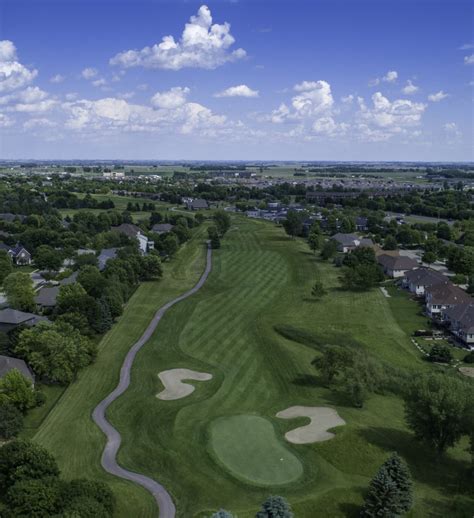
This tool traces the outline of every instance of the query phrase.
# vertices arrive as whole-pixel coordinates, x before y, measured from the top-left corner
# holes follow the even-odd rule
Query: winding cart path
[[[176,509],[170,494],[163,486],[154,480],[144,475],[126,470],[118,464],[116,456],[121,444],[121,435],[109,422],[106,417],[107,407],[126,391],[130,383],[130,374],[136,354],[150,338],[164,314],[174,305],[199,291],[207,279],[212,267],[212,253],[209,243],[208,244],[205,269],[200,279],[193,288],[164,305],[158,310],[143,334],[129,351],[121,367],[119,383],[115,389],[103,400],[95,408],[92,415],[94,421],[107,437],[107,442],[102,455],[101,462],[103,468],[111,474],[133,482],[143,487],[151,493],[158,504],[160,518],[175,518]]]

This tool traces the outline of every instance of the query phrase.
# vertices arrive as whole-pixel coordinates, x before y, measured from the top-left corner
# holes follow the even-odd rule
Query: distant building
[[[407,272],[415,269],[419,267],[417,261],[411,258],[403,256],[399,256],[386,254],[382,254],[377,257],[377,261],[382,267],[384,271],[385,275],[394,278],[399,278],[404,276]]]
[[[60,286],[50,286],[41,288],[37,293],[35,297],[35,303],[38,309],[42,311],[47,310],[51,310],[56,307],[58,293],[59,295]]]
[[[356,230],[360,232],[364,232],[368,230],[368,219],[367,217],[359,216],[361,217],[357,217],[355,222]]]
[[[111,228],[113,231],[118,232],[132,239],[138,240],[140,251],[145,254],[154,248],[154,242],[148,239],[148,238],[139,227],[133,224],[124,223],[116,227]]]
[[[12,222],[17,221],[23,222],[26,218],[27,216],[25,215],[9,213],[0,213],[0,220],[3,221],[10,223],[14,223]]]
[[[164,223],[160,224],[154,224],[151,230],[152,232],[159,235],[170,232],[174,227],[172,224],[168,223]]]
[[[110,248],[108,249],[102,249],[98,257],[98,267],[100,271],[104,270],[108,261],[111,259],[115,259],[117,256],[117,248]]]
[[[403,281],[403,285],[412,293],[418,296],[424,296],[426,289],[435,285],[446,282],[446,277],[442,274],[434,270],[423,267],[407,272],[405,275]]]
[[[36,325],[39,321],[48,320],[43,317],[30,313],[12,309],[11,308],[8,308],[0,310],[0,332],[6,333],[12,330],[21,325],[28,326],[32,326]]]
[[[17,369],[23,376],[34,384],[35,379],[33,374],[27,365],[24,361],[20,359],[2,355],[0,355],[0,380],[11,371]]]
[[[203,199],[194,199],[192,200],[186,201],[186,208],[189,210],[204,210],[209,208],[209,205],[207,201]]]
[[[103,177],[107,179],[121,179],[125,178],[125,172],[121,171],[114,171],[110,172],[103,172]]]
[[[370,238],[362,238],[354,234],[337,233],[330,238],[336,242],[338,251],[341,252],[346,253],[360,247],[373,247],[374,243]]]
[[[15,264],[20,265],[28,265],[32,263],[31,255],[22,245],[18,243],[14,246],[10,246],[0,242],[0,248],[6,251],[10,256]]]

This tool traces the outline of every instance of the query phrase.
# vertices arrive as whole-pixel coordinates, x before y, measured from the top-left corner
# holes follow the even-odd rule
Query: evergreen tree
[[[293,518],[293,514],[290,506],[286,499],[280,496],[270,496],[262,505],[261,510],[257,513],[256,518]]]
[[[212,515],[211,518],[233,518],[233,515],[229,512],[223,509],[220,509],[220,510]]]
[[[400,494],[396,484],[390,476],[385,466],[383,465],[371,482],[367,496],[366,495],[364,506],[361,512],[361,517],[366,518],[394,518],[399,515],[398,506],[400,498]]]
[[[104,333],[112,327],[113,321],[109,305],[105,297],[101,297],[97,302],[98,302],[96,311],[94,313],[94,319],[93,326],[95,331],[99,333]]]
[[[393,453],[384,464],[389,475],[396,485],[399,492],[398,510],[400,514],[407,513],[411,508],[413,504],[413,491],[411,475],[407,465],[403,461],[397,453]]]

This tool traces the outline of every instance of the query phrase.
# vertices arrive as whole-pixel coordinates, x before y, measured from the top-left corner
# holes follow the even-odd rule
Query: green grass
[[[298,479],[303,473],[302,463],[291,453],[277,436],[271,423],[261,417],[253,415],[239,415],[219,419],[210,425],[210,444],[215,455],[228,471],[236,477],[252,484],[266,486],[272,486],[291,483]]]
[[[337,344],[363,348],[387,363],[416,373],[432,368],[410,342],[411,329],[419,327],[417,308],[408,298],[388,299],[377,289],[367,292],[346,292],[339,288],[339,270],[316,259],[302,242],[288,239],[281,230],[270,224],[234,217],[233,227],[222,242],[222,249],[213,252],[214,268],[205,286],[198,294],[174,307],[167,313],[150,341],[138,355],[133,369],[131,388],[110,407],[109,417],[122,433],[124,442],[119,453],[120,462],[127,468],[144,473],[161,481],[171,492],[177,504],[179,517],[207,517],[214,510],[224,507],[244,518],[253,517],[261,502],[271,493],[281,494],[290,500],[298,517],[329,516],[347,516],[356,513],[370,479],[391,451],[398,450],[409,462],[416,480],[416,507],[411,516],[443,516],[455,495],[466,495],[468,490],[466,474],[470,459],[462,445],[451,450],[444,460],[435,459],[430,451],[418,444],[406,427],[402,400],[393,396],[372,396],[363,409],[352,408],[343,396],[322,386],[311,362],[324,344]],[[334,406],[347,425],[338,429],[333,440],[310,445],[284,445],[303,464],[303,473],[297,481],[263,488],[249,482],[249,472],[256,476],[258,469],[252,456],[227,452],[226,463],[222,459],[224,449],[220,449],[219,460],[210,440],[209,426],[243,415],[259,416],[272,424],[277,440],[284,440],[284,433],[306,422],[278,420],[274,414],[292,405]],[[189,397],[176,401],[160,401],[154,396],[160,389],[157,373],[177,366],[213,373],[213,380],[199,386]],[[310,299],[311,287],[316,277],[322,278],[330,293],[320,301]],[[240,479],[235,474],[238,456]],[[235,427],[231,436],[239,435],[240,428]],[[252,449],[253,438],[251,434],[247,448]]]
[[[87,477],[108,482],[111,486],[117,498],[119,509],[116,516],[125,517],[135,516],[146,517],[158,516],[154,500],[146,491],[135,485],[110,476],[101,469],[100,458],[105,442],[105,437],[92,421],[90,416],[94,408],[115,386],[118,381],[120,367],[128,350],[143,332],[156,310],[169,300],[190,288],[198,279],[204,267],[204,255],[203,238],[206,234],[204,227],[199,229],[193,240],[181,249],[174,260],[164,265],[164,277],[163,281],[144,283],[138,288],[128,303],[122,316],[109,333],[105,335],[99,346],[99,354],[95,363],[81,372],[75,382],[68,387],[57,404],[49,413],[32,438],[47,448],[57,459],[64,478]]]
[[[274,225],[233,216],[233,225],[218,250],[213,251],[214,268],[202,290],[171,309],[135,360],[129,390],[110,407],[108,416],[124,437],[118,460],[124,466],[157,479],[173,494],[180,518],[207,517],[222,506],[243,518],[252,518],[267,494],[278,493],[289,499],[298,518],[356,516],[369,481],[390,452],[397,450],[408,462],[415,481],[415,507],[410,517],[460,516],[474,504],[469,495],[468,469],[470,460],[465,443],[451,449],[443,459],[437,459],[429,449],[417,443],[405,425],[403,400],[391,395],[372,395],[362,410],[351,407],[344,395],[323,387],[311,362],[326,343],[361,347],[384,362],[416,374],[434,367],[424,360],[410,341],[410,334],[421,325],[416,304],[405,296],[385,298],[378,288],[368,292],[347,292],[339,289],[339,270],[315,257],[303,242],[289,239]],[[98,363],[83,372],[79,380],[68,389],[34,437],[56,454],[67,477],[89,476],[110,482],[119,499],[118,516],[157,516],[151,497],[139,488],[105,475],[98,464],[104,438],[90,420],[91,409],[115,384],[122,358],[160,304],[193,283],[203,266],[202,252],[194,242],[167,271],[166,281],[142,286],[131,300],[121,321],[102,341]],[[335,407],[347,425],[336,430],[335,439],[308,445],[286,444],[283,434],[307,421],[277,419],[274,414],[292,405],[325,406]],[[301,476],[291,482],[261,487],[250,479],[259,476],[260,467],[251,451],[255,444],[274,440],[304,467]],[[154,396],[162,389],[157,374],[163,370],[182,367],[213,374],[213,379],[198,386],[190,396],[176,401],[161,401]],[[318,302],[309,297],[315,278],[321,278],[330,292]],[[250,451],[225,451],[236,435]],[[227,423],[228,434],[222,432],[211,441],[216,423]],[[259,418],[232,427],[234,416],[252,416]],[[265,435],[259,419],[273,428],[273,439],[262,439]],[[217,456],[215,446],[217,439],[222,446]]]

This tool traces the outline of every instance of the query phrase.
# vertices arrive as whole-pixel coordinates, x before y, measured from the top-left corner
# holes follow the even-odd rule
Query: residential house
[[[382,254],[377,257],[377,261],[382,267],[386,276],[393,278],[399,278],[404,276],[407,272],[415,269],[419,267],[419,265],[416,260],[405,256],[397,256],[389,254]]]
[[[418,296],[424,296],[426,289],[437,284],[443,283],[446,281],[446,277],[442,274],[434,270],[428,268],[422,267],[407,272],[404,277],[403,282],[403,286],[409,290],[412,293]]]
[[[458,287],[454,285],[447,279],[445,282],[434,285],[425,289],[425,300],[427,313],[433,318],[441,317],[443,311],[461,304],[472,302],[472,298],[464,291]]]
[[[373,247],[374,243],[370,238],[362,238],[354,234],[337,233],[330,238],[336,242],[338,251],[341,252],[346,253],[355,249],[359,247]]]
[[[159,235],[170,232],[174,227],[172,224],[168,223],[163,223],[161,224],[156,224],[152,227],[151,231]]]
[[[368,219],[367,217],[359,216],[361,217],[357,217],[355,221],[356,230],[360,232],[364,232],[368,230]]]
[[[0,220],[8,223],[12,223],[17,220],[18,221],[23,222],[26,218],[27,216],[19,214],[5,213],[0,213]]]
[[[34,314],[13,309],[7,308],[0,310],[0,332],[6,333],[12,330],[21,325],[30,327],[35,325],[39,322],[43,320],[48,320],[43,317]]]
[[[442,311],[442,319],[448,326],[453,335],[461,341],[465,345],[469,347],[474,347],[474,302],[471,297],[471,302],[456,305],[448,308]]]
[[[35,303],[39,311],[49,311],[55,308],[58,294],[59,294],[60,286],[48,286],[40,289],[35,296]]]
[[[192,199],[186,201],[186,208],[193,211],[196,210],[204,210],[209,208],[209,205],[207,201],[203,199]]]
[[[133,224],[124,223],[116,227],[113,227],[112,230],[120,233],[125,235],[130,238],[138,240],[139,246],[140,251],[145,254],[154,248],[154,242],[148,239],[148,238],[139,227]]]
[[[108,260],[117,258],[117,248],[110,248],[108,249],[102,249],[98,257],[98,267],[100,271],[104,270],[108,261]]]
[[[14,263],[20,266],[26,265],[30,265],[32,261],[31,255],[22,245],[18,243],[14,246],[5,245],[4,243],[0,243],[0,248],[6,251],[11,257]]]
[[[35,380],[34,375],[24,361],[20,359],[2,355],[0,355],[0,380],[7,374],[14,369],[18,370],[21,374],[33,384]]]

